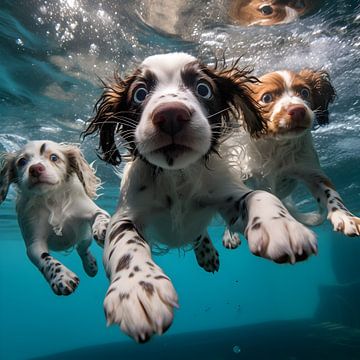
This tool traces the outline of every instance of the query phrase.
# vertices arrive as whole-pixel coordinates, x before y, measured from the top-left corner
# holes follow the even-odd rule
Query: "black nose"
[[[173,136],[182,130],[185,124],[189,122],[191,119],[192,112],[190,110],[187,106],[179,102],[171,102],[164,104],[160,105],[153,111],[152,116],[152,120],[153,124],[159,128],[163,132],[171,136]]]

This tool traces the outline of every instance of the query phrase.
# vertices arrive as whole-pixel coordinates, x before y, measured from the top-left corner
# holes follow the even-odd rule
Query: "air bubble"
[[[233,351],[235,354],[239,354],[241,352],[241,348],[237,345],[233,346]]]

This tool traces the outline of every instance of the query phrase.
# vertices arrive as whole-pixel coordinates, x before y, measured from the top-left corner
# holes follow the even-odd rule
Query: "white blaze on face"
[[[46,192],[50,187],[61,183],[66,175],[66,159],[58,147],[57,144],[51,141],[31,141],[26,145],[18,156],[15,163],[17,174],[19,178],[19,186],[22,191],[29,191],[37,193]],[[35,177],[31,175],[31,166],[41,166],[42,168],[41,174]],[[52,155],[56,155],[56,157],[52,157]]]
[[[292,85],[294,76],[291,72],[287,71],[276,71],[277,74],[280,75],[284,82],[284,91],[280,97],[276,101],[274,105],[272,113],[269,121],[273,121],[278,115],[280,113],[285,109],[292,105],[302,105],[305,107],[309,114],[312,113],[311,109],[307,105],[302,98],[299,97],[297,93],[293,90]],[[279,127],[286,127],[286,122],[284,118],[279,121]]]
[[[193,56],[183,53],[173,53],[169,54],[156,55],[149,57],[141,64],[142,73],[151,72],[156,80],[155,86],[148,95],[138,124],[135,133],[135,140],[138,151],[150,162],[157,166],[172,169],[176,169],[183,168],[204,156],[209,151],[211,144],[211,128],[207,119],[206,111],[197,98],[191,89],[184,86],[181,74],[187,64],[198,61]],[[152,117],[158,107],[168,103],[179,103],[187,108],[191,114],[191,120],[185,124],[180,132],[172,136],[161,131],[158,127],[153,124]],[[175,151],[167,150],[169,145],[180,146]]]

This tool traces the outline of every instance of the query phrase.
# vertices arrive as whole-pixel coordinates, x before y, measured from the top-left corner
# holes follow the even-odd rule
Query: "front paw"
[[[335,208],[328,213],[328,218],[332,224],[335,231],[341,232],[348,236],[354,237],[355,236],[360,236],[360,218],[356,217],[348,211],[345,212],[339,209]]]
[[[52,273],[47,275],[48,281],[53,291],[57,295],[63,295],[67,296],[74,292],[78,285],[80,281],[76,274],[72,272],[64,266],[60,264],[61,265],[55,266],[55,267]]]
[[[314,233],[298,222],[287,213],[284,209],[280,216],[275,216],[271,218],[263,219],[256,216],[251,218],[245,231],[245,235],[247,238],[251,252],[258,256],[270,259],[278,263],[289,263],[293,264],[296,262],[306,260],[311,254],[317,254],[317,242]]]
[[[97,216],[93,225],[92,228],[93,237],[97,243],[100,247],[104,247],[105,238],[108,225],[110,220],[108,216],[104,214],[102,214]]]
[[[137,266],[127,271],[122,271],[120,276],[115,275],[115,280],[112,281],[104,301],[104,308],[108,326],[114,323],[119,325],[123,331],[138,342],[147,342],[154,333],[162,334],[169,328],[173,320],[173,313],[174,307],[178,307],[177,300],[177,294],[169,278],[155,265],[151,261],[145,264]]]
[[[223,236],[222,241],[224,247],[228,249],[234,249],[241,245],[241,241],[239,235],[236,233],[231,233],[229,229],[226,229]]]

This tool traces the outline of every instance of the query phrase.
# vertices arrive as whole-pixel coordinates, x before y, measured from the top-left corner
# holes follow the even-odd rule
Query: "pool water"
[[[14,205],[15,194],[13,188],[0,209],[0,359],[97,359],[111,357],[134,360],[138,358],[163,359],[360,359],[360,239],[347,237],[333,232],[328,222],[314,229],[319,242],[319,255],[296,265],[279,265],[251,255],[244,240],[239,249],[231,251],[221,247],[222,224],[215,221],[209,230],[220,253],[220,271],[215,274],[206,273],[198,266],[193,252],[175,250],[154,259],[171,278],[179,295],[180,308],[176,311],[174,323],[164,336],[155,338],[145,345],[136,344],[114,326],[106,328],[102,304],[108,283],[102,267],[95,278],[86,277],[76,253],[56,254],[60,261],[77,273],[81,281],[75,293],[67,297],[58,297],[53,294],[39,272],[29,261],[16,219]],[[148,55],[173,51],[187,51],[210,63],[225,50],[225,57],[230,60],[242,55],[241,64],[253,66],[256,75],[279,69],[324,68],[330,73],[338,97],[330,108],[330,125],[312,132],[322,165],[342,196],[347,207],[360,217],[360,30],[360,5],[358,1],[324,1],[320,10],[293,23],[268,27],[241,27],[227,23],[222,16],[213,16],[215,9],[222,9],[220,0],[205,1],[183,0],[199,6],[199,11],[193,13],[176,36],[145,22],[145,1],[103,1],[99,3],[76,0],[1,0],[0,8],[0,151],[14,151],[31,139],[80,142],[79,136],[101,92],[99,78],[111,78],[114,68],[122,72],[132,68]],[[111,167],[97,159],[95,150],[97,146],[96,139],[87,139],[81,146],[88,161],[95,160],[99,175],[104,182],[103,194],[96,202],[111,213],[116,207],[119,180]],[[300,189],[295,198],[304,209],[312,207],[309,195]],[[101,264],[101,249],[94,244],[91,249]]]

